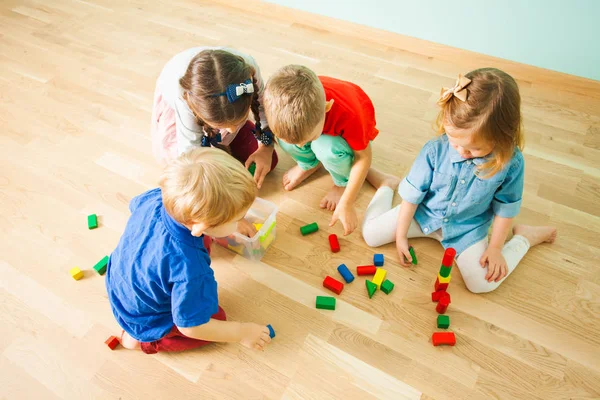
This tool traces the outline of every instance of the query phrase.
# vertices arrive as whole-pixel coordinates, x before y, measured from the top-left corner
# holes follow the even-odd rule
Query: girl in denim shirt
[[[531,247],[544,242],[554,242],[557,233],[555,228],[515,225],[512,239],[505,243],[514,218],[519,212],[522,200],[524,177],[523,139],[521,131],[520,97],[517,84],[511,76],[495,68],[482,68],[459,77],[454,88],[443,89],[438,103],[441,107],[436,123],[441,136],[428,142],[421,151],[407,176],[402,181],[371,168],[367,179],[378,190],[368,207],[363,225],[363,235],[368,245],[375,247],[395,241],[403,266],[409,266],[412,259],[409,252],[408,238],[429,237],[440,241],[445,248],[452,247],[457,251],[457,264],[467,288],[475,294],[495,290],[513,270]],[[392,208],[393,193],[396,187],[403,200],[400,206]],[[492,232],[488,243],[488,232],[492,224]]]

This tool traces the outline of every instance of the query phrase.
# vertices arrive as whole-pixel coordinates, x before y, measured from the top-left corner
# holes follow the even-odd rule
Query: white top
[[[161,94],[168,105],[174,109],[176,118],[176,132],[178,155],[194,147],[200,147],[203,134],[202,129],[192,111],[183,97],[184,89],[179,85],[179,80],[185,73],[193,57],[204,50],[224,50],[241,57],[255,69],[255,76],[258,88],[259,104],[259,112],[262,128],[267,126],[262,100],[264,91],[264,83],[258,66],[254,58],[231,48],[221,47],[194,47],[186,50],[176,55],[167,62],[157,80],[155,96]],[[238,132],[230,133],[225,130],[221,130],[222,140],[222,145],[229,145]],[[242,82],[230,82],[238,84]]]

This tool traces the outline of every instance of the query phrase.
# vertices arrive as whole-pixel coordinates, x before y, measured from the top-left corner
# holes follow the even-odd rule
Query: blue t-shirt
[[[134,198],[130,204],[131,216],[118,245],[111,255],[107,269],[106,284],[109,299],[114,316],[122,328],[135,339],[144,342],[150,342],[160,339],[170,331],[174,324],[180,327],[191,327],[207,323],[218,310],[217,284],[210,266],[210,257],[203,244],[203,238],[192,236],[190,230],[177,222],[166,212],[162,202],[162,194],[160,189],[153,189]]]
[[[479,178],[477,167],[488,160],[484,158],[464,159],[450,144],[445,134],[425,144],[410,170],[399,186],[398,191],[402,199],[414,204],[419,204],[414,217],[426,235],[442,228],[442,244],[445,248],[452,247],[460,254],[466,249],[486,237],[494,216],[513,218],[520,212],[524,183],[524,159],[520,150],[515,148],[512,158],[505,167],[490,178]]]

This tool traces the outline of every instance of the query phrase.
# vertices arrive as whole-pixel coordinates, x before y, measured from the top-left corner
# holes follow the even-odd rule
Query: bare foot
[[[321,163],[315,167],[309,170],[303,170],[297,165],[293,167],[284,174],[283,179],[283,185],[285,190],[291,191],[302,182],[315,172],[321,167]]]
[[[324,209],[328,209],[330,211],[334,211],[342,196],[346,187],[333,186],[333,187],[321,201],[319,206]]]
[[[141,349],[141,345],[139,341],[130,336],[127,332],[123,332],[121,339],[121,345],[125,348],[134,350],[138,350]]]
[[[513,231],[513,235],[520,235],[528,239],[531,247],[532,247],[544,242],[551,243],[555,241],[557,234],[557,230],[555,227],[547,226],[532,226],[519,224],[514,226]]]
[[[374,188],[378,189],[385,186],[389,187],[395,190],[400,185],[401,179],[393,175],[387,174],[380,171],[372,167],[371,167],[368,172],[366,179]]]

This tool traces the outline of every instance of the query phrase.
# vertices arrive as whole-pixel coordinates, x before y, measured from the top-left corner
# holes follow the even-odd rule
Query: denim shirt
[[[442,244],[445,248],[454,247],[458,255],[472,245],[487,237],[494,216],[513,218],[518,214],[521,206],[524,181],[524,157],[517,147],[508,165],[491,177],[483,180],[477,176],[477,167],[485,162],[486,158],[464,159],[449,143],[446,134],[430,141],[422,148],[409,173],[399,185],[398,191],[403,200],[419,205],[414,216],[425,235],[442,228]]]

